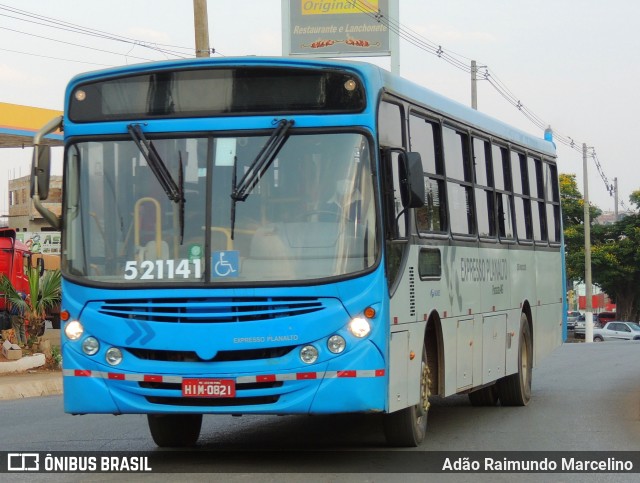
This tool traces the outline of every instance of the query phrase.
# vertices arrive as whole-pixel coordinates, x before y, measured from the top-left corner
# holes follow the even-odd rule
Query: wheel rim
[[[530,394],[531,382],[531,376],[530,351],[529,340],[526,334],[524,334],[522,339],[521,348],[521,368],[522,386],[526,396],[528,398]]]
[[[430,404],[429,402],[430,390],[430,373],[426,358],[426,351],[423,351],[420,387],[420,401],[417,407],[417,424],[421,425],[428,412]]]

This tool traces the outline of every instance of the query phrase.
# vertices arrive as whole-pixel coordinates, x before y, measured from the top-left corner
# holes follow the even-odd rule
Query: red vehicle
[[[31,266],[31,253],[27,245],[16,239],[16,233],[15,229],[9,228],[0,228],[0,275],[5,274],[15,289],[20,292],[29,293],[29,285],[27,275],[28,268]],[[6,310],[6,302],[5,297],[0,297],[0,310]]]
[[[30,289],[27,275],[29,267],[37,266],[40,276],[44,272],[46,255],[32,253],[28,245],[17,239],[16,234],[16,230],[12,228],[0,228],[0,276],[4,274],[10,281],[12,285],[18,292],[29,293]],[[52,308],[47,311],[47,319],[51,321],[53,328],[59,328],[60,321],[59,316],[59,305]],[[0,312],[4,311],[7,307],[6,299],[0,292]],[[55,262],[49,259],[54,257],[49,256],[46,263],[47,268],[57,268]]]
[[[607,311],[603,311],[596,315],[594,319],[595,320],[600,323],[601,327],[604,327],[607,322],[613,321],[617,320],[616,313],[617,312]]]

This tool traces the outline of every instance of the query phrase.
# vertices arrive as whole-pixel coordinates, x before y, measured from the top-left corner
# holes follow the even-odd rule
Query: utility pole
[[[593,342],[593,318],[592,295],[591,251],[590,230],[590,218],[589,207],[588,184],[587,155],[587,146],[583,142],[583,166],[584,188],[584,237],[585,259],[585,342],[589,343]]]
[[[196,57],[210,57],[209,37],[208,26],[207,4],[207,0],[193,0],[194,14],[195,46]]]
[[[477,64],[475,60],[471,60],[471,107],[477,111]]]
[[[391,73],[400,76],[400,36],[399,32],[392,32],[396,29],[389,29],[390,63],[391,61],[390,69]],[[388,14],[390,19],[400,19],[399,8],[399,0],[391,0],[388,5],[389,10]]]
[[[617,223],[618,219],[618,180],[616,176],[614,179],[614,210],[615,220]]]

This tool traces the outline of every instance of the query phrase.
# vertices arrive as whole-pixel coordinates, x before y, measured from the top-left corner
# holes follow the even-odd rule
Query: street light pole
[[[584,193],[584,238],[585,260],[585,342],[593,342],[593,318],[592,295],[591,251],[590,228],[589,198],[588,191],[587,147],[583,142],[583,161]]]

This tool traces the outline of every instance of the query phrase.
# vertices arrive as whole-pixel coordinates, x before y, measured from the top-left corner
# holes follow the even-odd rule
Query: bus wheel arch
[[[533,338],[531,322],[531,312],[526,310],[526,305],[520,315],[520,325],[518,335],[518,371],[514,373],[499,379],[496,384],[500,401],[503,406],[525,406],[530,402],[531,396],[531,384],[533,364]]]
[[[430,315],[426,328],[425,326],[424,343],[426,348],[430,377],[429,391],[431,396],[442,394],[441,385],[443,378],[442,371],[444,367],[443,358],[443,340],[440,316],[436,312]]]
[[[525,301],[523,305],[522,312],[526,317],[527,319],[527,324],[528,324],[531,337],[531,345],[533,349],[534,342],[533,337],[534,333],[533,328],[533,313],[530,305],[528,301]]]
[[[426,436],[427,423],[429,408],[429,397],[439,392],[439,376],[442,341],[441,342],[442,333],[438,316],[429,319],[424,333],[421,353],[420,398],[418,404],[384,415],[384,429],[387,442],[390,446],[403,447],[414,447],[423,442]]]

